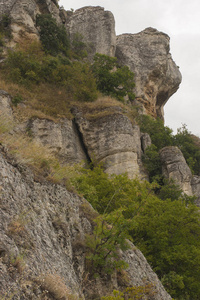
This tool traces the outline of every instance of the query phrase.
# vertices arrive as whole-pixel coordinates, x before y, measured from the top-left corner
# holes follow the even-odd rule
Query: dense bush
[[[161,175],[161,165],[159,157],[159,150],[166,146],[177,146],[182,152],[193,174],[200,175],[200,147],[195,142],[194,138],[191,134],[187,129],[186,125],[183,125],[182,128],[179,128],[176,135],[173,135],[173,131],[169,127],[165,126],[162,120],[158,118],[159,119],[154,119],[147,115],[143,115],[138,118],[138,122],[140,126],[142,132],[147,132],[150,136],[152,141],[152,145],[145,151],[144,159],[144,163],[150,173],[150,177],[151,181],[153,180],[155,175]]]
[[[200,272],[200,218],[198,208],[192,202],[192,198],[183,195],[181,190],[172,182],[167,182],[168,188],[161,187],[160,195],[162,199],[158,198],[154,193],[155,189],[160,187],[154,184],[128,179],[127,175],[114,175],[110,177],[104,173],[102,168],[98,166],[92,170],[80,169],[77,177],[73,179],[73,183],[82,195],[102,214],[112,213],[122,208],[123,215],[125,219],[129,220],[127,227],[135,245],[140,248],[162,281],[169,293],[177,299],[198,299],[200,292],[199,280]]]
[[[10,25],[11,25],[11,19],[8,15],[4,15],[0,18],[2,18],[0,24],[0,33],[4,36],[10,39],[12,37]]]
[[[103,94],[112,96],[121,101],[124,101],[124,97],[128,97],[129,101],[134,99],[133,89],[135,85],[134,82],[134,75],[127,66],[118,66],[116,57],[110,57],[106,55],[96,53],[94,57],[94,62],[92,68],[97,83],[97,87]]]
[[[195,140],[191,133],[188,130],[186,126],[187,125],[183,125],[181,129],[180,127],[177,131],[177,133],[174,137],[174,141],[175,140],[174,144],[178,146],[182,152],[187,162],[187,163],[192,171],[193,174],[200,175],[200,147],[195,142]]]
[[[5,72],[10,79],[15,83],[22,84],[28,87],[33,84],[45,83],[51,83],[60,86],[65,86],[67,94],[71,99],[81,101],[94,101],[97,97],[97,92],[95,80],[92,73],[89,65],[85,62],[75,61],[70,62],[68,59],[61,56],[57,56],[45,55],[38,43],[34,42],[26,49],[21,49],[14,51],[10,51],[5,65]]]
[[[40,39],[42,43],[44,50],[48,53],[55,56],[61,53],[67,56],[69,52],[70,44],[65,28],[63,25],[57,25],[56,20],[49,14],[43,14],[41,15],[37,15],[36,21],[36,25],[39,29]]]

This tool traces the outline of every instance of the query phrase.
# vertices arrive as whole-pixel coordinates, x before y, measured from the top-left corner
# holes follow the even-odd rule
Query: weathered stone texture
[[[141,156],[141,151],[140,130],[137,125],[133,126],[130,120],[126,116],[121,113],[114,113],[97,118],[93,120],[88,120],[82,116],[81,112],[75,112],[75,122],[77,123],[79,130],[82,135],[83,141],[90,157],[91,158],[104,163],[105,170],[110,174],[121,174],[127,172],[131,178],[138,176],[141,177],[139,163]]]
[[[6,14],[11,17],[11,26],[13,38],[9,46],[13,46],[17,42],[18,42],[23,38],[30,39],[28,40],[38,39],[38,32],[35,26],[36,15],[42,13],[51,13],[53,17],[57,20],[58,23],[61,23],[61,20],[59,16],[59,9],[56,4],[58,2],[51,0],[45,0],[41,1],[37,0],[0,0],[0,16]]]
[[[182,153],[178,147],[172,146],[168,146],[170,147],[164,147],[164,148],[160,150],[160,156],[162,164],[162,170],[163,174],[166,178],[173,179],[187,195],[191,196],[193,195],[191,186],[192,174],[190,169],[185,160]]]
[[[117,37],[116,56],[118,59],[119,63],[129,66],[131,71],[135,74],[135,87],[136,103],[142,104],[145,112],[155,117],[158,116],[163,118],[163,107],[167,101],[177,90],[181,81],[181,75],[178,68],[172,59],[171,55],[169,52],[169,38],[167,35],[152,28],[148,28],[137,34],[122,34]]]
[[[74,123],[72,120],[64,119],[57,123],[53,123],[55,122],[45,119],[40,119],[36,118],[31,120],[30,120],[27,126],[28,129],[35,140],[41,143],[52,151],[53,153],[58,155],[63,162],[71,164],[76,163],[87,160],[85,153],[80,140],[79,135],[76,128]]]
[[[151,139],[149,134],[147,133],[141,133],[141,147],[143,152],[145,152],[146,148],[151,145]]]
[[[115,55],[116,42],[115,25],[115,21],[112,13],[99,6],[95,7],[91,6],[87,6],[79,9],[74,12],[66,21],[66,28],[69,33],[71,41],[76,33],[82,34],[84,42],[88,45],[88,54],[89,54],[88,58],[91,60],[95,53],[99,53],[104,54],[111,56]]]
[[[7,124],[13,122],[13,116],[11,106],[11,99],[10,95],[6,92],[2,90],[0,90],[0,112],[1,124],[3,121],[4,125],[6,121]]]
[[[196,201],[195,202],[197,205],[198,206],[200,207],[200,176],[194,175],[191,182],[191,186],[193,194],[197,197]]]
[[[0,185],[1,189],[0,206],[0,279],[1,283],[0,292],[2,296],[13,294],[24,299],[40,299],[41,293],[40,284],[36,284],[41,275],[48,274],[60,283],[57,276],[59,275],[63,280],[65,284],[71,292],[84,298],[83,289],[84,287],[85,299],[89,299],[88,295],[95,291],[96,295],[101,296],[107,292],[111,293],[114,288],[118,288],[118,282],[110,280],[103,281],[94,279],[92,283],[87,281],[87,274],[84,274],[85,268],[85,258],[84,238],[86,233],[91,233],[92,227],[87,214],[88,209],[93,210],[88,203],[74,194],[68,192],[65,188],[55,184],[35,182],[34,177],[30,170],[21,165],[15,163],[15,167],[8,163],[2,154],[0,154]],[[128,272],[131,277],[131,284],[135,285],[140,284],[144,284],[144,279],[151,283],[155,286],[156,292],[153,299],[157,300],[164,299],[162,300],[171,299],[141,253],[131,243],[131,249],[126,252],[121,254],[125,260],[129,263],[129,268]],[[21,260],[21,269],[19,264],[14,264],[17,258]],[[22,269],[22,261],[24,264]]]

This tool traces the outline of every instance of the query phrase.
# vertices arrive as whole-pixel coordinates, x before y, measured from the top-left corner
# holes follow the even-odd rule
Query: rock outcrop
[[[75,121],[82,136],[83,142],[91,160],[95,160],[100,163],[103,163],[106,172],[110,174],[121,174],[127,172],[130,178],[138,177],[143,179],[144,174],[140,171],[141,159],[141,147],[140,130],[139,126],[132,124],[128,117],[123,114],[120,110],[107,114],[89,120],[84,117],[80,111],[74,110]]]
[[[181,81],[181,74],[178,68],[172,59],[171,55],[169,52],[169,36],[152,28],[148,28],[137,34],[124,34],[117,36],[116,56],[121,64],[129,66],[130,70],[135,74],[135,86],[136,104],[142,105],[144,109],[144,112],[153,116],[163,117],[163,107],[167,101],[177,90]]]
[[[79,133],[74,122],[71,120],[66,119],[62,119],[59,123],[54,123],[52,120],[34,118],[29,121],[26,128],[38,143],[39,142],[48,148],[52,152],[57,155],[61,161],[67,163],[71,164],[76,163],[87,160],[87,156],[84,148],[79,137]]]
[[[8,15],[11,19],[11,27],[13,38],[10,44],[12,46],[23,38],[24,39],[34,40],[39,38],[38,32],[35,26],[36,16],[37,14],[46,13],[50,13],[56,19],[58,23],[62,23],[59,14],[59,9],[58,5],[57,0],[41,0],[43,1],[35,0],[0,0],[0,19],[4,15]]]
[[[162,164],[162,171],[164,176],[169,179],[173,179],[180,187],[183,191],[185,193],[190,196],[193,194],[192,191],[191,185],[192,175],[191,171],[185,160],[182,153],[178,147],[172,146],[168,146],[170,147],[164,147],[164,148],[160,150],[160,156]]]
[[[87,6],[79,9],[74,12],[66,21],[66,28],[69,33],[70,38],[72,41],[74,37],[77,33],[82,35],[84,41],[88,47],[88,57],[91,61],[95,53],[99,53],[111,56],[115,56],[116,41],[115,26],[115,22],[113,14],[109,11],[103,10],[105,9],[99,6],[95,7],[91,6]]]
[[[87,202],[74,194],[70,193],[63,187],[53,184],[36,182],[33,175],[30,170],[19,164],[12,165],[5,157],[6,154],[2,155],[2,150],[1,148],[0,159],[0,185],[1,189],[0,204],[0,277],[1,284],[0,294],[7,299],[11,295],[22,299],[39,299],[45,292],[62,294],[67,290],[71,294],[88,299],[93,296],[102,296],[116,288],[120,288],[120,284],[116,278],[112,280],[108,278],[104,281],[98,280],[87,281],[87,273],[85,267],[85,249],[84,242],[86,233],[91,233],[92,227],[91,216],[96,214]],[[133,285],[143,285],[145,280],[153,285],[154,295],[153,300],[166,300],[171,298],[166,292],[155,274],[151,269],[143,255],[131,243],[131,249],[121,253],[123,259],[129,263],[129,268],[127,272]]]
[[[200,205],[200,176],[195,175],[193,176],[189,167],[186,162],[184,157],[180,149],[176,147],[172,146],[168,146],[170,147],[164,147],[164,148],[160,150],[160,156],[162,164],[162,172],[164,176],[168,179],[173,179],[175,183],[179,185],[179,186],[183,191],[185,193],[189,196],[196,196],[197,198],[195,202],[199,207]]]

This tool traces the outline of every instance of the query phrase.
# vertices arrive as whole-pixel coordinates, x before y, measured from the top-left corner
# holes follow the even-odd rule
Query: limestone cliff
[[[118,59],[119,63],[129,66],[131,71],[135,74],[135,87],[136,103],[142,104],[146,112],[154,117],[158,116],[159,117],[164,118],[164,113],[163,108],[168,99],[176,92],[181,82],[181,74],[178,68],[172,59],[169,49],[169,36],[152,28],[148,28],[137,34],[123,34],[117,37],[116,56]]]
[[[74,36],[77,32],[82,35],[84,40],[88,45],[88,49],[89,59],[91,60],[95,53],[99,53],[104,54],[111,56],[115,56],[116,41],[115,26],[115,22],[113,14],[109,11],[105,11],[104,8],[97,6],[98,7],[87,6],[89,7],[84,7],[77,10],[68,18],[66,20],[66,28],[69,33],[70,38],[72,41]]]
[[[19,298],[30,299],[62,299],[63,293],[73,294],[75,298],[95,299],[110,292],[114,289],[123,288],[123,281],[117,273],[102,279],[89,278],[85,261],[86,250],[85,241],[85,235],[92,232],[94,224],[91,217],[96,215],[91,206],[82,198],[68,191],[63,186],[38,179],[30,169],[19,163],[2,146],[0,151],[0,279],[2,284],[0,293],[9,297],[13,295]],[[88,57],[90,61],[96,52],[117,57],[119,62],[128,66],[135,74],[136,85],[135,89],[136,99],[133,105],[142,107],[143,112],[155,116],[163,117],[163,106],[169,98],[178,88],[181,81],[181,75],[169,52],[169,36],[154,29],[149,28],[137,34],[126,34],[116,37],[115,30],[115,22],[112,13],[107,11],[100,7],[85,7],[73,12],[67,12],[60,10],[56,0],[22,0],[0,0],[0,16],[7,13],[11,18],[11,27],[13,34],[13,39],[8,46],[13,46],[23,38],[28,39],[38,39],[38,32],[35,25],[36,15],[42,13],[51,13],[58,22],[64,24],[71,39],[77,32],[81,34],[90,49]],[[33,139],[56,155],[61,163],[71,164],[94,160],[104,164],[105,171],[110,174],[121,174],[125,172],[132,178],[148,179],[148,175],[143,166],[141,157],[147,146],[151,144],[151,140],[148,134],[140,132],[140,128],[120,105],[108,105],[97,112],[92,116],[88,116],[84,111],[83,107],[73,106],[71,120],[65,117],[56,122],[44,117],[33,117],[20,124],[16,122],[11,106],[11,97],[6,91],[0,91],[0,120],[15,124],[9,133],[12,137],[18,132],[23,133],[28,132]],[[139,250],[131,243],[131,248],[125,252],[120,252],[121,257],[130,265],[126,274],[130,285],[141,286],[146,281],[152,285],[154,291],[152,299],[159,300],[171,299]],[[166,177],[175,179],[186,193],[200,195],[199,177],[193,177],[180,151],[176,148],[164,148],[160,153],[163,166],[163,173]],[[57,292],[57,283],[63,288]]]
[[[91,62],[95,53],[99,53],[117,57],[119,63],[129,66],[130,70],[134,72],[135,76],[135,88],[134,92],[136,96],[135,104],[140,106],[143,112],[153,116],[164,117],[163,107],[168,100],[178,89],[181,82],[181,73],[173,60],[169,51],[170,48],[168,35],[158,31],[152,28],[148,28],[137,34],[123,34],[116,37],[115,28],[115,22],[113,14],[101,7],[88,6],[79,9],[74,12],[64,10],[59,8],[56,0],[45,0],[41,1],[33,0],[25,0],[21,1],[15,0],[8,0],[10,1],[0,0],[0,16],[7,13],[11,18],[11,26],[13,34],[12,45],[24,38],[29,40],[38,39],[38,31],[35,25],[36,15],[50,13],[57,21],[57,23],[64,24],[71,40],[71,42],[77,33],[83,37],[83,41],[87,44],[88,58]]]

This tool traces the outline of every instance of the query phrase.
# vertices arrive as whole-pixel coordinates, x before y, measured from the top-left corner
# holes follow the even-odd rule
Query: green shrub
[[[90,170],[80,169],[77,176],[73,180],[74,185],[85,198],[102,214],[109,214],[122,209],[123,218],[128,220],[127,227],[129,234],[132,238],[134,243],[143,253],[153,268],[165,285],[166,290],[173,294],[176,299],[192,299],[197,300],[200,293],[199,279],[200,273],[200,223],[199,210],[192,202],[192,198],[181,194],[183,192],[171,181],[164,182],[164,178],[157,178],[157,182],[161,183],[151,184],[147,182],[140,182],[136,179],[132,180],[125,175],[114,175],[110,177],[104,173],[102,167],[98,166]],[[102,255],[93,258],[93,264],[102,265]],[[94,250],[96,246],[95,241],[100,245],[103,238],[100,230],[100,241],[94,238],[92,240]],[[159,199],[154,193],[155,190],[162,199]],[[99,231],[101,227],[100,222],[96,230]]]
[[[78,61],[71,62],[66,58],[59,56],[55,57],[50,55],[45,55],[40,46],[33,43],[24,50],[9,51],[8,57],[5,64],[5,72],[7,75],[13,82],[27,86],[47,82],[59,86],[65,87],[67,96],[71,99],[84,102],[85,101],[93,101],[97,99],[98,94],[95,80],[89,65],[86,63]]]
[[[74,34],[73,39],[71,45],[71,46],[73,53],[73,57],[77,59],[81,59],[86,58],[88,54],[87,53],[87,48],[88,48],[86,44],[83,40],[83,36],[77,32],[77,33]]]
[[[39,29],[40,39],[42,43],[43,47],[45,51],[46,52],[54,56],[59,55],[57,54],[61,53],[65,55],[68,56],[69,52],[70,43],[69,42],[65,28],[63,25],[58,25],[56,24],[56,20],[49,14],[43,14],[41,15],[37,15],[36,21],[36,25]]]
[[[175,140],[174,144],[179,147],[183,154],[186,160],[186,161],[190,168],[193,174],[200,175],[200,149],[199,145],[196,145],[195,142],[194,138],[190,132],[188,130],[186,125],[184,124],[182,127],[177,130],[177,133],[174,138]]]
[[[12,35],[10,26],[11,24],[11,20],[10,16],[9,16],[5,14],[5,16],[4,14],[1,18],[0,27],[0,33],[4,36],[10,39],[11,39]]]
[[[118,210],[113,213],[99,216],[95,221],[96,225],[92,235],[87,235],[86,244],[88,248],[88,252],[86,256],[88,269],[91,276],[98,275],[108,274],[112,274],[116,269],[119,270],[129,267],[124,261],[119,259],[119,249],[126,250],[130,247],[127,241],[127,238],[131,239],[128,232],[130,221],[125,219],[122,213],[122,210]]]
[[[123,102],[126,95],[130,101],[134,99],[133,89],[135,85],[134,82],[134,75],[127,66],[118,66],[116,57],[110,57],[106,55],[96,53],[94,57],[94,62],[92,68],[97,84],[97,89],[105,95],[109,95]]]
[[[12,103],[16,106],[23,101],[23,97],[19,94],[16,94],[12,99]]]

